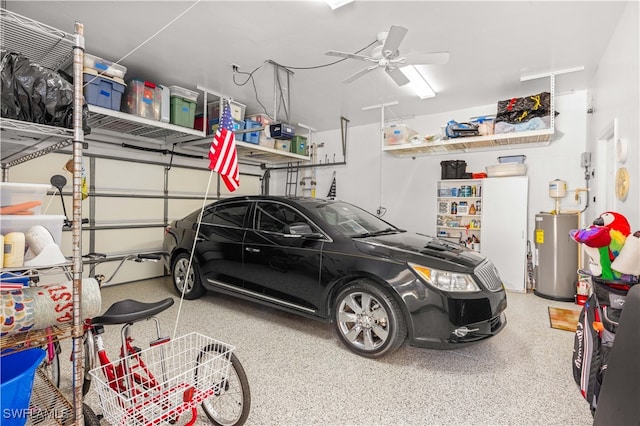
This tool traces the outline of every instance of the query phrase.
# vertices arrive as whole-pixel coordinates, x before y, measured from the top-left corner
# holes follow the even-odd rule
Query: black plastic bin
[[[467,166],[466,161],[462,160],[449,160],[447,161],[441,161],[441,179],[462,179],[467,178],[466,167]]]

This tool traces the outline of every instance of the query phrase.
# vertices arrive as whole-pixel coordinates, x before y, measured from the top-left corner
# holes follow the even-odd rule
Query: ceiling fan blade
[[[373,66],[371,67],[365,68],[361,70],[342,81],[344,83],[350,83],[355,80],[361,77],[367,73],[377,68],[377,66]]]
[[[397,52],[400,44],[406,35],[408,31],[406,27],[392,25],[389,31],[383,46],[382,50],[383,56],[387,57]]]
[[[449,60],[450,56],[449,52],[443,52],[434,52],[422,54],[419,53],[415,54],[410,53],[405,56],[407,60],[407,64],[417,65],[440,64],[446,64]]]
[[[333,56],[345,58],[354,59],[365,61],[370,60],[370,58],[366,56],[348,53],[344,52],[330,50],[324,53],[328,56]]]
[[[408,84],[409,80],[402,71],[398,68],[392,68],[388,67],[386,68],[385,69],[386,73],[391,77],[398,86],[402,86]]]

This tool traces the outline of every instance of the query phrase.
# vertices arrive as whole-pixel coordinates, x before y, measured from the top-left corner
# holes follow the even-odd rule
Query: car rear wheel
[[[205,290],[201,283],[195,262],[192,262],[190,269],[189,267],[190,256],[186,253],[180,253],[173,262],[172,271],[172,278],[174,287],[178,294],[182,294],[184,291],[184,298],[190,300],[198,298],[204,294]]]
[[[340,291],[336,298],[334,307],[336,328],[341,339],[351,351],[363,356],[371,358],[379,358],[395,351],[405,340],[407,333],[407,326],[400,307],[396,301],[388,292],[369,280],[363,279],[354,282]]]

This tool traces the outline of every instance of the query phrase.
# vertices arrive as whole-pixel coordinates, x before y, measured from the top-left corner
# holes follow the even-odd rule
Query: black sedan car
[[[315,198],[291,198],[272,196],[244,196],[221,200],[170,224],[166,229],[164,241],[165,263],[171,274],[176,291],[187,299],[196,299],[209,290],[222,292],[308,317],[335,323],[339,337],[351,351],[367,357],[376,358],[392,353],[407,339],[414,346],[446,349],[483,340],[499,333],[506,324],[505,309],[507,305],[505,290],[494,265],[481,255],[456,244],[428,236],[404,231],[349,203]]]

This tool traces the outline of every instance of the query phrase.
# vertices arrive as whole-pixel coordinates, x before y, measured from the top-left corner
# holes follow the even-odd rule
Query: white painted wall
[[[617,163],[612,166],[616,168],[624,165],[629,171],[631,184],[627,199],[623,201],[614,200],[613,208],[627,217],[633,230],[640,230],[640,70],[639,61],[640,49],[640,7],[638,2],[629,2],[602,58],[592,85],[592,105],[594,113],[589,123],[588,149],[597,154],[599,150],[597,145],[602,143],[597,140],[616,118],[618,137],[628,143],[628,160],[623,164]],[[596,169],[596,177],[601,179],[604,171]],[[602,160],[595,155],[594,164]],[[593,218],[601,212],[592,211]],[[604,193],[598,195],[604,198]],[[614,191],[613,187],[608,190]]]
[[[584,172],[580,165],[580,154],[586,150],[587,108],[587,92],[581,91],[556,96],[556,110],[560,113],[556,119],[556,135],[552,143],[547,146],[425,156],[414,158],[398,158],[381,150],[380,125],[357,126],[348,130],[347,166],[323,167],[317,170],[317,197],[325,197],[328,193],[333,170],[337,172],[337,198],[353,203],[375,213],[379,206],[386,208],[386,213],[383,218],[400,227],[419,232],[435,235],[436,213],[436,185],[441,176],[441,160],[465,160],[469,172],[484,172],[486,166],[498,164],[497,157],[505,155],[526,155],[530,185],[529,192],[529,239],[533,234],[535,213],[554,209],[554,200],[549,198],[548,183],[557,178],[567,181],[570,194],[561,202],[561,210],[575,210],[583,208],[586,198],[583,194],[579,203],[575,201],[573,190],[585,187]],[[421,134],[432,134],[440,131],[440,125],[453,118],[462,122],[474,116],[496,113],[496,104],[469,109],[407,119],[404,123]],[[324,162],[325,154],[331,159],[336,152],[336,161],[342,161],[339,131],[317,133],[312,140],[316,143],[325,142],[325,147],[320,150],[319,158]],[[284,194],[284,172],[273,173],[271,194]],[[509,199],[504,199],[504,208],[509,209]]]

